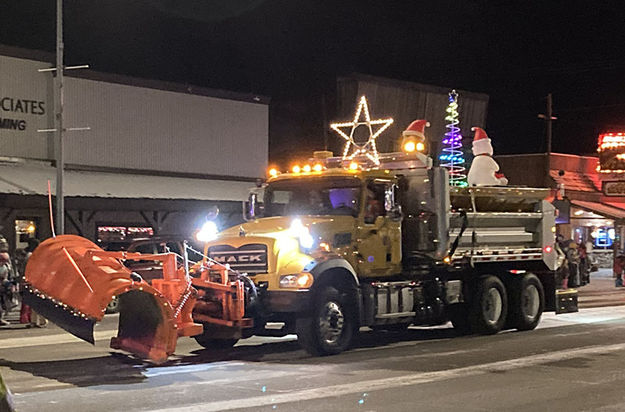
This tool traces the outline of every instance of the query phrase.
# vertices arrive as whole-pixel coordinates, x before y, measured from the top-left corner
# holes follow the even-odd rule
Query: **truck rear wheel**
[[[355,318],[350,311],[347,297],[344,293],[340,293],[336,288],[329,286],[320,290],[314,301],[312,312],[309,316],[298,318],[296,322],[296,331],[299,343],[307,352],[314,356],[330,355],[340,353],[347,349],[351,343],[356,327]]]
[[[527,274],[519,278],[514,279],[512,290],[509,291],[510,297],[510,313],[509,324],[514,328],[520,331],[531,330],[535,328],[540,321],[544,308],[545,303],[544,296],[544,290],[542,284],[536,275],[531,274]]]
[[[504,285],[497,276],[488,275],[480,278],[471,303],[469,318],[472,330],[478,333],[485,334],[494,334],[500,331],[506,322],[508,304],[506,290]]]

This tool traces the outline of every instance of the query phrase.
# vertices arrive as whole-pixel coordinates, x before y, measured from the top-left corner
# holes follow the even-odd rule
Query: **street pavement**
[[[222,352],[205,350],[189,338],[179,339],[177,354],[165,365],[154,365],[108,348],[109,337],[114,336],[118,315],[108,315],[96,328],[96,345],[92,347],[52,325],[45,329],[25,329],[19,324],[0,330],[0,372],[13,392],[19,411],[171,411],[176,412],[239,410],[330,411],[459,411],[563,411],[625,411],[625,306],[604,306],[602,301],[599,307],[581,309],[579,313],[559,315],[545,314],[538,330],[527,332],[505,332],[492,336],[456,336],[449,324],[431,328],[413,328],[401,333],[375,333],[364,328],[354,348],[340,355],[320,358],[310,357],[298,346],[294,336],[279,338],[253,338],[240,342],[234,349]],[[619,302],[623,297],[618,291],[613,300]]]

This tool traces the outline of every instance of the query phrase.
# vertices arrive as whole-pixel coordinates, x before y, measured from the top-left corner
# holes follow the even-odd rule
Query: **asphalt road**
[[[586,410],[625,411],[625,306],[587,309],[577,314],[546,315],[539,329],[531,332],[507,332],[492,336],[455,337],[449,325],[435,328],[411,328],[405,333],[363,332],[355,348],[339,356],[312,358],[300,349],[292,336],[284,338],[253,338],[224,353],[204,350],[191,339],[180,339],[176,357],[163,366],[151,365],[108,348],[108,337],[113,335],[117,317],[109,315],[96,331],[97,344],[93,346],[78,340],[54,326],[44,329],[23,329],[19,327],[0,330],[0,372],[13,392],[19,411],[215,411],[243,409],[254,410],[341,411],[429,411],[433,410],[466,411],[500,410],[539,411]]]

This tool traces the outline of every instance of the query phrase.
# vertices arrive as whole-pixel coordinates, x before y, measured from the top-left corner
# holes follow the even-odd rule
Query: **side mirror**
[[[244,220],[248,221],[253,220],[261,216],[264,210],[263,204],[258,201],[258,194],[254,192],[249,194],[248,201],[243,203],[243,214]]]

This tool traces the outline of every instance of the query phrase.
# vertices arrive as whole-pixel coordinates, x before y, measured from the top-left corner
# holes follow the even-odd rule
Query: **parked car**
[[[157,254],[171,252],[183,256],[184,244],[184,237],[180,235],[162,235],[149,238],[142,238],[133,240],[128,246],[122,249],[128,252],[137,252],[145,254]],[[130,270],[140,275],[146,282],[150,283],[154,279],[162,277],[163,272],[162,267],[162,262],[150,260],[129,260],[124,263]],[[117,297],[111,301],[107,307],[107,313],[116,313],[119,309]],[[201,260],[201,256],[190,251],[187,256],[192,263]]]

